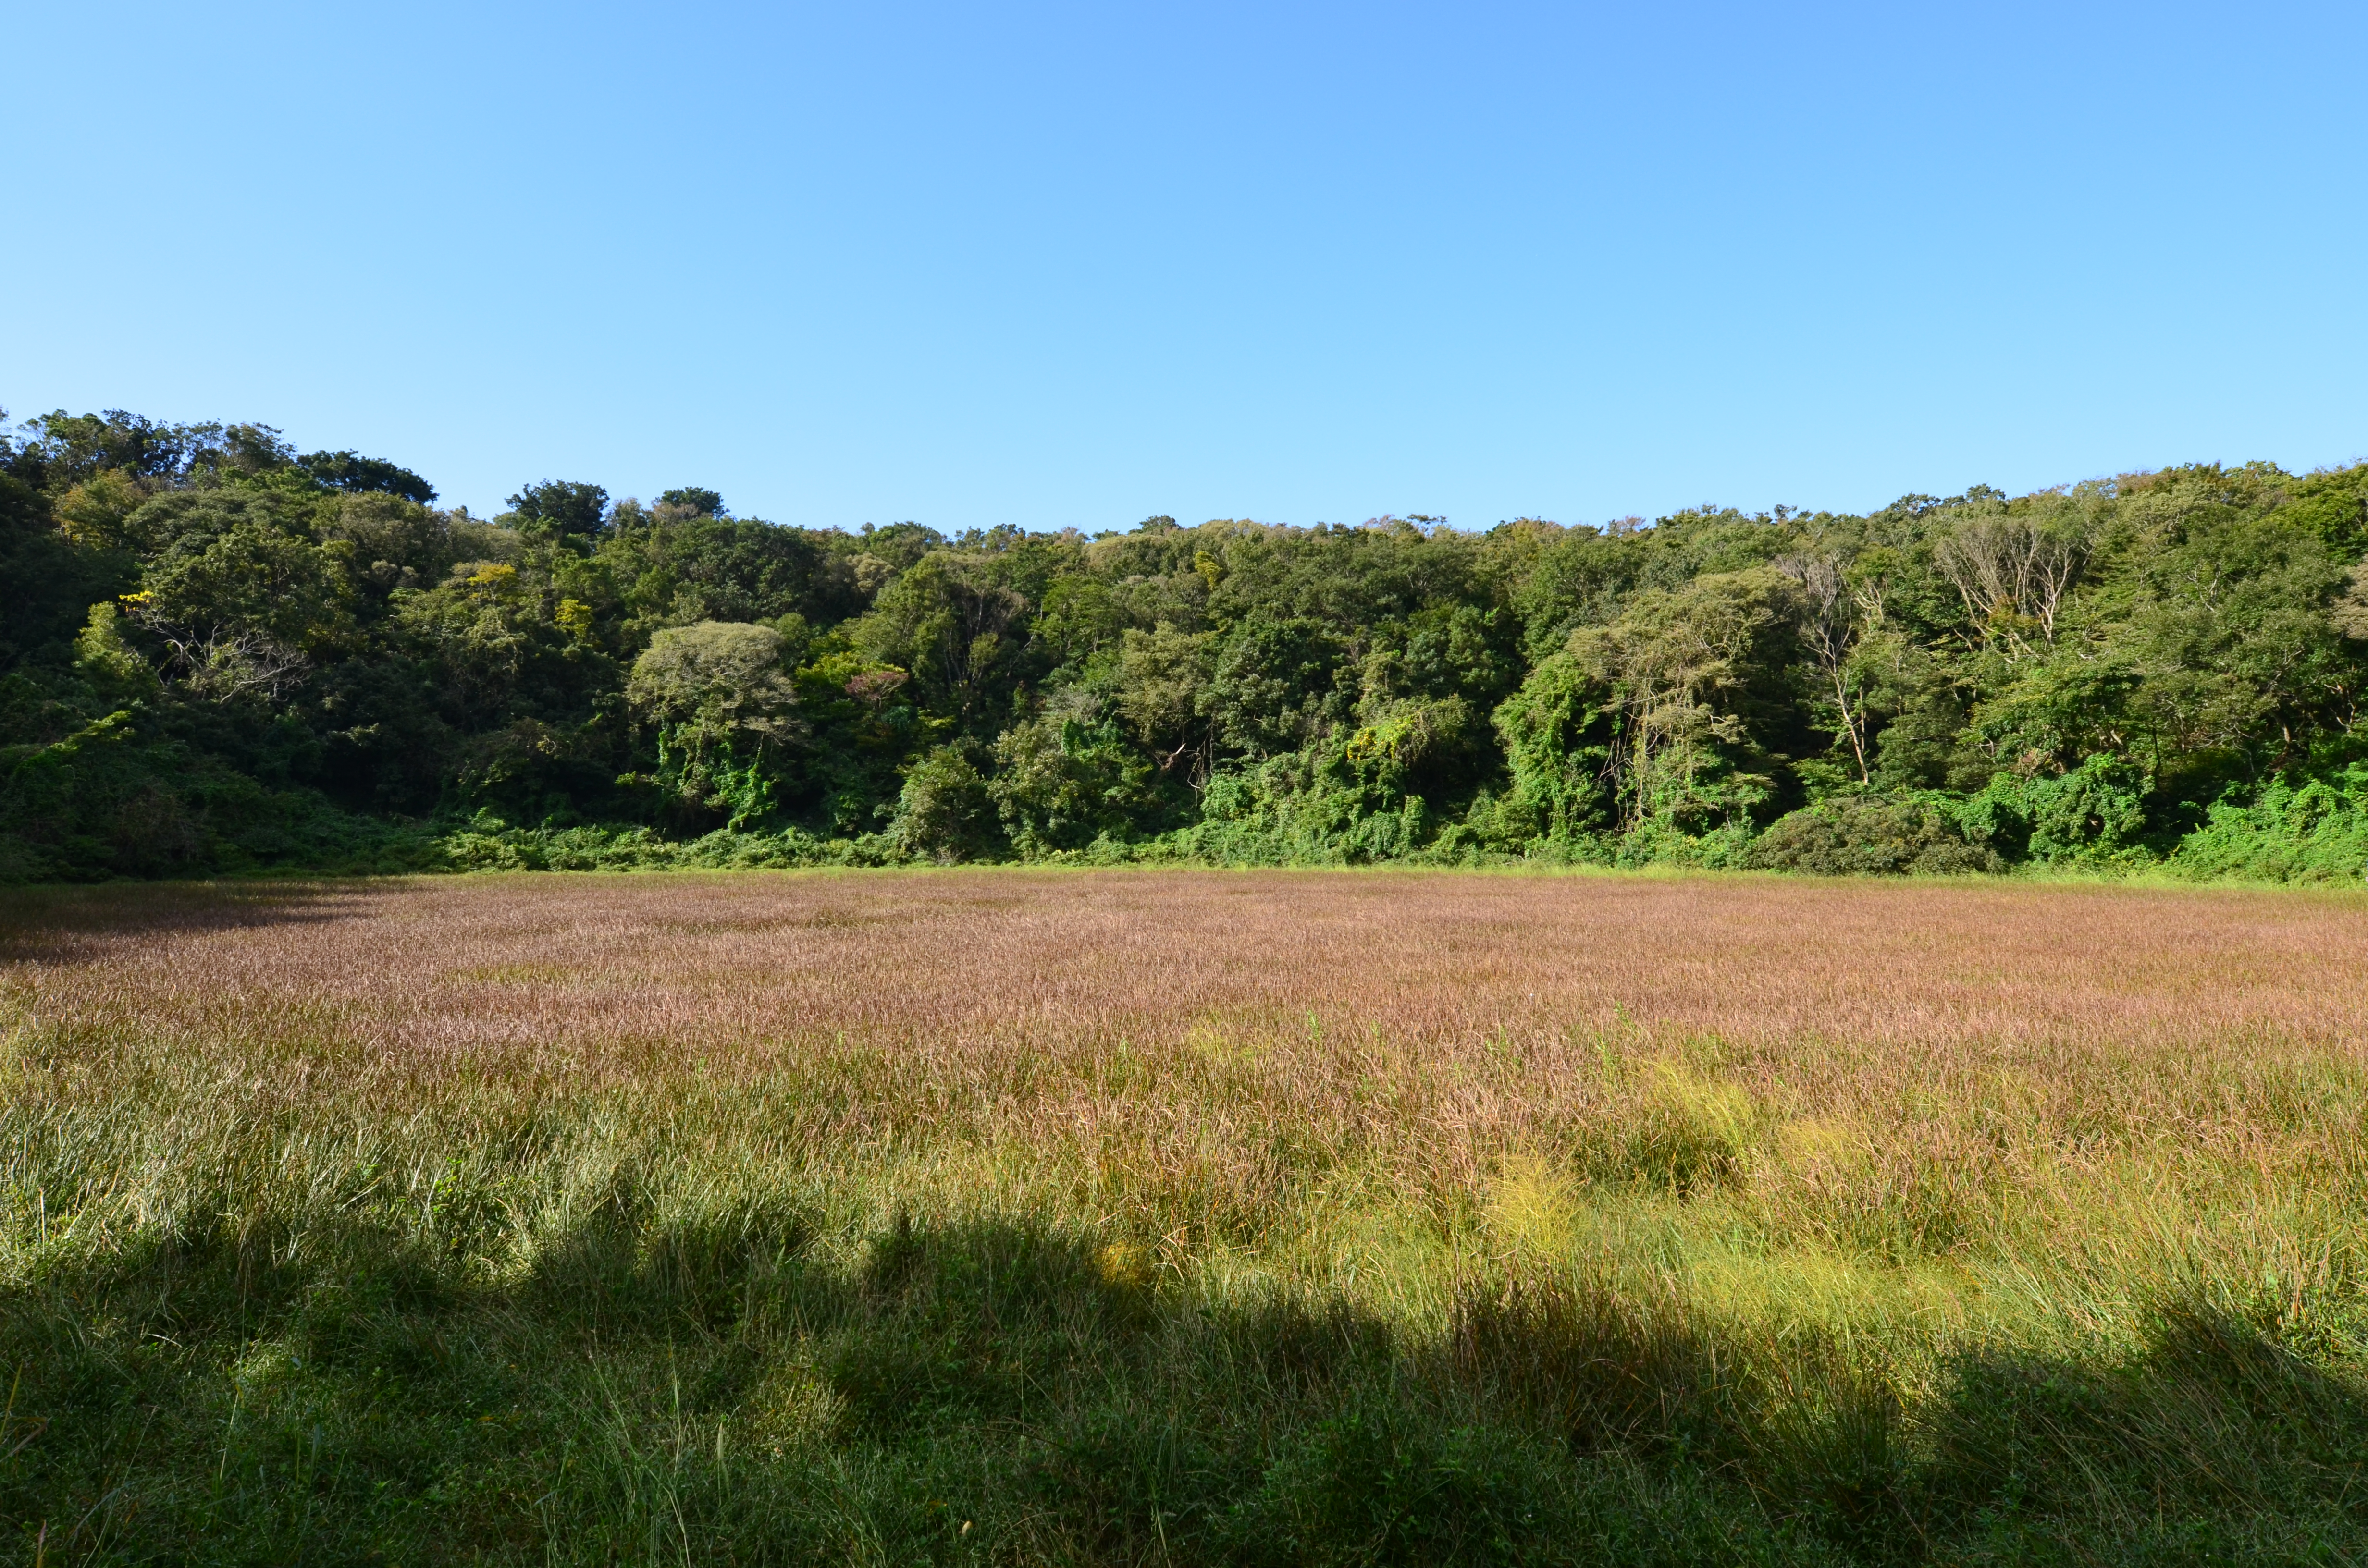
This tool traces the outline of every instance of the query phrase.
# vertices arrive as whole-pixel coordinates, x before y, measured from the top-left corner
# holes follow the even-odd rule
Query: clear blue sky
[[[1477,527],[1524,513],[1577,522],[1715,502],[1868,508],[1909,490],[2024,489],[2169,461],[2263,458],[2300,469],[2368,457],[2368,7],[2353,5],[1830,6],[1380,5],[269,6],[16,7],[9,16],[1,405],[268,421],[302,447],[350,447],[409,465],[482,514],[526,480],[592,479],[620,494],[708,483],[743,513],[803,524],[1122,528],[1152,513],[1304,523],[1423,511]]]

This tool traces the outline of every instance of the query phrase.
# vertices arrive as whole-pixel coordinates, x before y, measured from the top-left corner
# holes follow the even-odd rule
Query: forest
[[[1419,515],[1304,527],[1157,517],[1107,532],[791,528],[736,516],[715,491],[688,484],[643,502],[575,480],[523,483],[495,517],[443,508],[421,475],[351,450],[299,453],[271,426],[57,412],[13,426],[0,449],[0,880],[80,881],[253,872],[1019,861],[1166,864],[1582,863],[1934,874],[2073,867],[2287,881],[2355,880],[2368,862],[2368,764],[2360,699],[2368,666],[2368,464],[2294,475],[2267,463],[2186,466],[2010,494],[1907,495],[1871,515],[1714,506],[1588,526],[1522,517],[1475,529]]]

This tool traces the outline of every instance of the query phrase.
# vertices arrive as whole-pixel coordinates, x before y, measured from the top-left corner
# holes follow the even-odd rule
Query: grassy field
[[[0,1556],[26,1562],[2349,1562],[2368,1560],[2368,900],[2357,895],[2038,885],[1390,873],[949,871],[10,890],[0,941]]]

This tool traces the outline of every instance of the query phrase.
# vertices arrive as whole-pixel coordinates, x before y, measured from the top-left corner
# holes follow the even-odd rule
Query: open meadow
[[[0,938],[0,1556],[28,1562],[2348,1562],[2368,1559],[2368,900],[2357,894],[1962,881],[1375,872],[954,870],[10,889]]]

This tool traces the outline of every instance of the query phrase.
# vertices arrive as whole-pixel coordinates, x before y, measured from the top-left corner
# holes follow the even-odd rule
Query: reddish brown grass
[[[2319,1161],[2346,1126],[2320,1102],[2362,1076],[2368,903],[2353,896],[2044,885],[1439,874],[963,872],[514,878],[277,888],[112,889],[27,896],[6,950],[9,983],[44,1039],[59,1092],[97,1091],[130,1058],[210,1063],[227,1092],[432,1105],[460,1085],[535,1097],[690,1083],[771,1084],[801,1140],[972,1141],[1123,1163],[1154,1184],[1266,1187],[1279,1136],[1331,1160],[1356,1155],[1417,1183],[1474,1184],[1511,1150],[1566,1155],[1669,1100],[1671,1081],[1740,1088],[1759,1119],[1836,1121],[1875,1154],[2005,1167],[2153,1148],[2164,1160]]]
[[[2368,902],[2352,896],[2045,885],[1322,872],[996,872],[518,877],[338,885],[21,892],[6,959],[45,1011],[207,1032],[269,1014],[322,1014],[334,1039],[403,1055],[599,1050],[620,1040],[669,1040],[707,1051],[843,1032],[883,1043],[945,1044],[995,1036],[1042,1044],[1123,1035],[1144,1043],[1179,1039],[1204,1017],[1377,1025],[1394,1040],[1450,1051],[1506,1029],[1533,1040],[1640,1024],[1775,1051],[1820,1040],[1952,1059],[1976,1046],[2017,1055],[2216,1047],[2237,1038],[2345,1050],[2362,1040]]]

